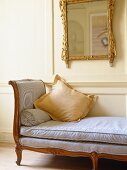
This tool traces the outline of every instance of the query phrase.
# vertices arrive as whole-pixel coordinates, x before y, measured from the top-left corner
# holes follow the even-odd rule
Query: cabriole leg
[[[92,152],[94,153],[91,153],[92,166],[92,170],[98,170],[98,156],[96,152]]]
[[[17,155],[17,159],[16,163],[19,167],[22,159],[22,148],[21,150],[20,146],[16,146],[15,151]]]

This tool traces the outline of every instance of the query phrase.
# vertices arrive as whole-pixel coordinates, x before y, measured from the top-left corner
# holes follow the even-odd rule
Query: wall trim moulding
[[[13,143],[14,143],[13,134],[10,132],[0,132],[0,142]]]
[[[47,78],[49,76],[51,77],[53,75],[54,71],[54,0],[43,0],[45,1],[41,4],[44,5],[44,33],[44,41],[45,39],[44,48],[44,64],[45,62],[44,67],[44,76]],[[48,21],[47,19],[48,17]],[[49,43],[50,42],[52,43]]]
[[[75,82],[67,81],[71,86],[76,87],[106,87],[106,88],[110,87],[115,88],[113,87],[122,88],[127,88],[127,82]],[[50,82],[46,82],[47,85],[51,86],[53,84]]]
[[[71,85],[77,87],[104,87],[108,88],[109,87],[114,87],[112,88],[117,87],[123,87],[127,88],[127,82],[67,82]]]
[[[79,91],[83,92],[84,93],[92,94],[105,95],[127,95],[127,82],[126,84],[122,83],[99,83],[101,82],[97,83],[76,83],[68,82],[70,85]],[[52,84],[50,83],[46,83],[48,89],[49,86],[50,88]]]
[[[48,76],[44,75],[41,77],[43,77],[43,81],[47,82],[48,83],[52,83],[56,74],[58,74],[62,77],[69,82],[81,84],[86,83],[98,83],[96,84],[101,83],[99,84],[104,83],[111,84],[109,83],[120,84],[126,84],[127,82],[127,74],[116,74],[112,75],[104,74],[99,74],[93,75],[95,74],[91,75],[93,74],[88,75],[88,74],[83,75],[79,74],[80,75],[72,74],[69,75],[65,74],[60,73],[62,74],[60,74],[57,72],[53,74],[49,74]]]
[[[127,83],[127,74],[113,74],[113,75],[109,73],[110,74],[94,74],[96,75],[92,74],[90,74],[80,75],[82,74],[76,75],[77,74],[73,75],[75,74],[69,75],[64,75],[66,80],[70,81],[71,82],[81,82],[79,83],[86,82],[91,82],[91,83],[95,82],[102,83],[100,82],[109,83],[114,83],[112,82],[117,83]]]
[[[1,82],[0,85],[0,87],[8,87],[9,86],[8,82]]]
[[[0,84],[0,94],[12,94],[13,92],[13,90],[10,85],[9,86],[7,82],[3,82],[1,83]]]
[[[127,82],[109,82],[111,81],[103,82],[89,82],[91,81],[87,82],[77,81],[78,82],[74,81],[67,81],[70,85],[78,87],[123,87],[127,88]],[[4,90],[2,89],[9,91],[7,92],[12,93],[13,91],[10,85],[6,82],[2,83],[0,83],[0,93],[2,93],[5,91],[1,92],[1,90]],[[46,81],[42,80],[48,85],[52,85],[52,81]]]

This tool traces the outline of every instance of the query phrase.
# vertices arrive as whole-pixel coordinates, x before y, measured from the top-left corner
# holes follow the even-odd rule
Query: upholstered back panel
[[[43,81],[39,80],[18,80],[20,81],[16,81],[17,87],[18,87],[19,95],[19,108],[20,112],[24,110],[25,109],[30,109],[34,107],[33,102],[34,104],[34,101],[42,95],[46,93],[45,85],[44,85]]]

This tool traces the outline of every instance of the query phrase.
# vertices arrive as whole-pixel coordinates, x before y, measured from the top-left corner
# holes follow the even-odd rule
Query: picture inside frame
[[[97,55],[101,54],[104,55],[108,55],[108,44],[109,46],[108,36],[107,19],[107,14],[105,13],[99,13],[97,14],[92,14],[90,17],[90,40],[91,38],[90,43],[91,41],[90,47],[91,55]]]
[[[69,52],[69,56],[73,56],[102,55],[108,55],[108,41],[107,18],[107,1],[105,0],[103,1],[87,2],[68,5],[67,9],[68,19],[68,40]],[[104,35],[100,35],[105,31],[107,31]],[[106,44],[107,41],[107,46]]]

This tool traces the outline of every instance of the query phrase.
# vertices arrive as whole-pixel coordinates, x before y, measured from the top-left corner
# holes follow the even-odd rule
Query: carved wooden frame
[[[69,52],[68,37],[68,30],[67,13],[67,5],[70,4],[79,3],[88,2],[97,1],[95,0],[60,0],[60,5],[61,15],[63,27],[63,34],[62,53],[61,57],[63,61],[65,61],[67,67],[69,67],[69,62],[73,60],[109,60],[110,67],[111,66],[113,66],[113,62],[116,55],[116,46],[114,37],[113,32],[113,27],[112,25],[113,21],[113,17],[115,2],[115,0],[107,0],[108,2],[108,35],[109,44],[108,51],[108,55],[97,55],[79,56],[69,56]]]

